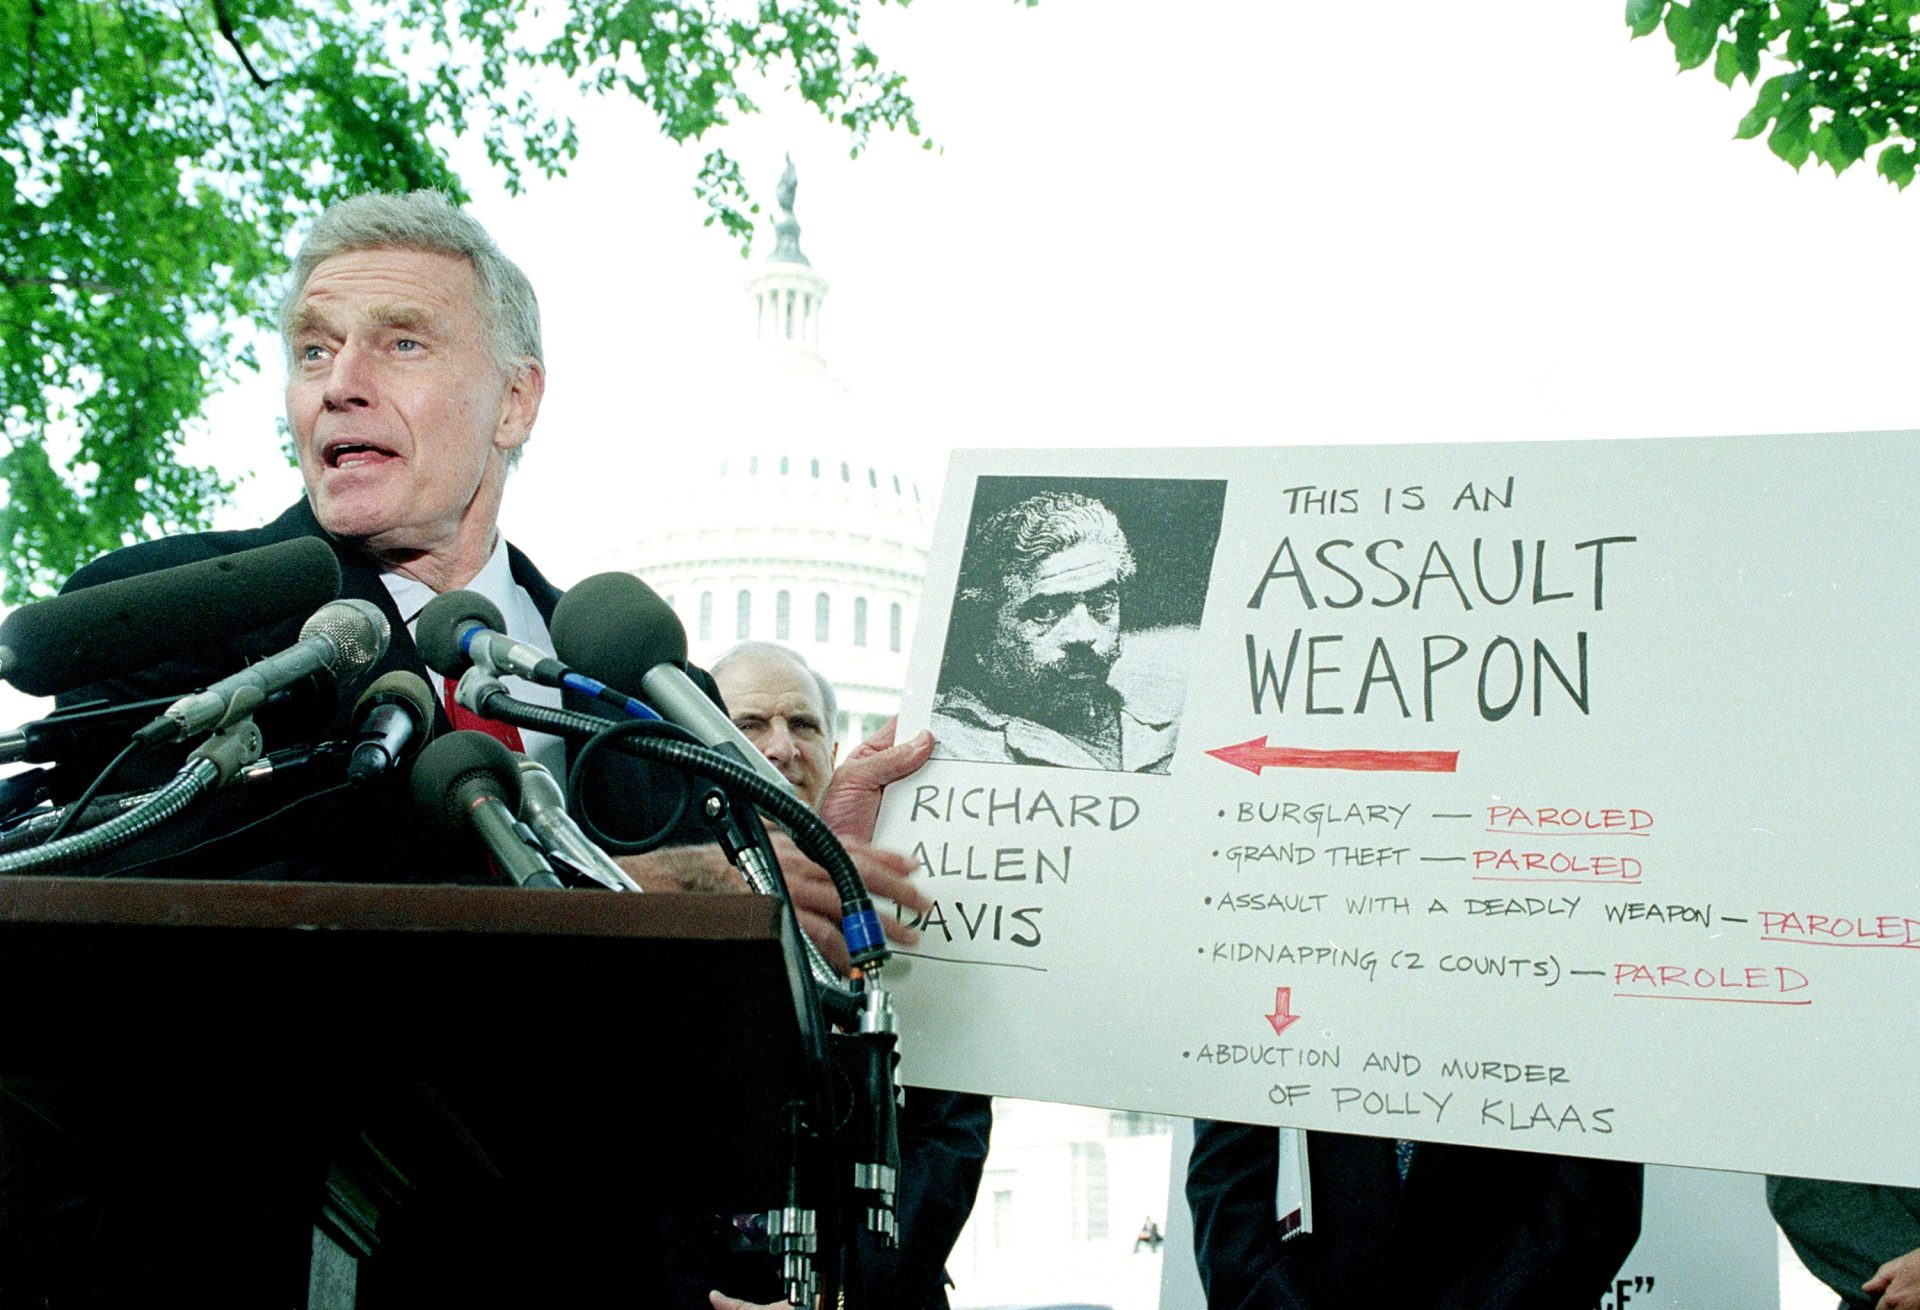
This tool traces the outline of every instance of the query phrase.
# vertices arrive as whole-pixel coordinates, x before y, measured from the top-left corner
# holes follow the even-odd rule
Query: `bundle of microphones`
[[[0,779],[0,875],[90,870],[108,854],[153,834],[211,792],[272,782],[295,785],[297,802],[328,791],[360,789],[403,771],[423,821],[464,843],[477,836],[498,870],[523,887],[641,890],[611,854],[640,848],[609,837],[585,815],[583,777],[603,751],[639,756],[685,773],[705,824],[754,891],[788,900],[777,862],[755,809],[766,811],[830,874],[842,902],[842,926],[855,972],[845,985],[788,915],[826,1017],[839,1025],[833,1054],[856,1092],[849,1114],[856,1205],[883,1245],[893,1240],[895,1021],[876,974],[888,954],[878,915],[841,844],[685,671],[686,633],[670,606],[635,576],[612,572],[588,578],[563,595],[550,624],[554,653],[512,639],[492,602],[469,591],[437,595],[415,623],[415,641],[424,664],[450,681],[455,701],[476,716],[581,741],[565,788],[548,769],[477,730],[454,731],[433,740],[434,696],[417,673],[391,671],[360,691],[344,738],[269,743],[260,722],[331,722],[340,696],[360,683],[385,654],[392,634],[379,606],[342,597],[339,563],[326,543],[304,538],[91,586],[15,610],[0,626],[0,677],[32,696],[69,693],[140,673],[152,677],[199,652],[311,611],[293,644],[213,683],[170,699],[84,702],[0,735],[0,764],[51,765]],[[816,1222],[795,1181],[787,1206],[767,1218],[793,1304],[812,1303]],[[120,795],[100,794],[116,768],[139,752],[190,745],[184,764],[161,786]],[[510,695],[501,677],[515,676],[590,700],[597,714],[533,704]],[[73,793],[60,770],[93,772],[91,785],[57,809],[48,799]],[[811,1045],[825,1058],[819,1029],[803,1014]],[[830,1104],[819,1105],[819,1124],[835,1122]]]

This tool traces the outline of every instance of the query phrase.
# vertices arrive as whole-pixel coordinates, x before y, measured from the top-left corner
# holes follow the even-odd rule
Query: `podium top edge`
[[[531,934],[585,937],[642,937],[699,940],[781,940],[785,919],[775,898],[760,895],[573,892],[445,884],[365,884],[0,876],[0,925],[104,925],[197,928],[239,927],[327,931],[423,931]]]

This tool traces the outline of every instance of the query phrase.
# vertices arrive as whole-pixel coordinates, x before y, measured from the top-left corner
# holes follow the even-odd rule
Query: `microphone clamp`
[[[496,672],[477,661],[461,674],[454,688],[454,700],[462,707],[483,717],[494,718],[487,710],[487,703],[497,695],[510,695]]]

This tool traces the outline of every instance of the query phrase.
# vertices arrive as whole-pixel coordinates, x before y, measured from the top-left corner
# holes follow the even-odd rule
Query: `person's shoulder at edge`
[[[214,530],[166,536],[122,546],[95,558],[70,575],[60,589],[62,593],[217,557],[312,533],[311,520],[303,498],[264,526],[258,528]]]

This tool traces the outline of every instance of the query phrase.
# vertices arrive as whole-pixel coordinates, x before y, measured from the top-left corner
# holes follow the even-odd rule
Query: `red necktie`
[[[519,729],[513,725],[479,715],[459,704],[455,697],[456,681],[451,678],[445,678],[445,706],[454,730],[478,730],[503,743],[511,751],[524,753],[525,747]]]

